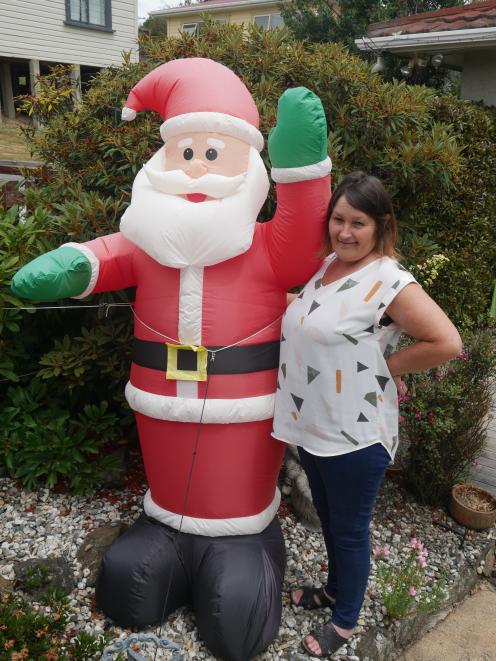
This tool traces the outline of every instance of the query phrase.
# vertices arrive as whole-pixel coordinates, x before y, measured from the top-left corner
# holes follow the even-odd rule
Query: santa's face
[[[121,232],[161,264],[181,268],[188,266],[209,266],[246,252],[251,245],[257,216],[267,196],[269,185],[266,171],[261,158],[256,150],[237,138],[217,133],[197,132],[174,136],[150,160],[138,174],[134,183],[131,204],[121,220]]]
[[[201,180],[196,182],[199,188],[205,181],[206,175],[216,175],[228,178],[237,178],[248,170],[249,153],[250,149],[249,145],[238,139],[216,133],[193,133],[189,136],[185,134],[169,141],[165,148],[165,171],[182,170],[190,179]],[[203,200],[201,192],[183,195],[191,201],[197,202],[212,199],[214,195],[205,195]],[[225,197],[225,195],[218,195],[218,197]]]

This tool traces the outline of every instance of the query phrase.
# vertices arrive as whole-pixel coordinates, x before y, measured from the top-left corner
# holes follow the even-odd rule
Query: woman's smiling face
[[[332,212],[329,222],[329,233],[333,250],[338,258],[344,262],[358,262],[376,250],[376,224],[373,218],[351,206],[346,198],[346,194],[342,194]]]

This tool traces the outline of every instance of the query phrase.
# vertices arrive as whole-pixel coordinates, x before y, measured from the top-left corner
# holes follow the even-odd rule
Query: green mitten
[[[268,147],[272,168],[292,168],[310,165],[320,162],[327,158],[327,126],[324,110],[319,97],[305,87],[300,87],[287,90],[281,96],[278,103],[277,125],[269,132]]]
[[[80,250],[67,246],[63,246],[38,257],[27,264],[16,273],[12,280],[11,288],[14,294],[22,298],[35,301],[52,300],[76,296],[84,292],[91,280],[92,268],[89,260]]]

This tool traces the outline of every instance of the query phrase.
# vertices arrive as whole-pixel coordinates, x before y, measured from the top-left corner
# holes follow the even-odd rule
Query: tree
[[[307,39],[314,42],[334,42],[343,43],[351,49],[356,50],[354,40],[366,34],[368,25],[373,22],[387,20],[393,18],[462,4],[464,0],[314,0],[310,2],[306,0],[290,0],[281,5],[281,12],[286,25],[297,39]]]
[[[159,16],[149,15],[148,17],[141,27],[141,31],[146,34],[152,37],[167,37],[167,20],[165,16]]]

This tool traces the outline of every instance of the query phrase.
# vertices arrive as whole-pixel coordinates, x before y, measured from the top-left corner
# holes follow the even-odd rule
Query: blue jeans
[[[328,556],[328,581],[325,587],[328,594],[336,599],[331,621],[343,629],[351,629],[356,625],[367,585],[370,567],[369,527],[376,497],[386,469],[390,462],[390,456],[380,442],[359,450],[338,456],[320,457],[311,454],[298,447],[301,463],[307,475],[314,503],[321,522]]]

